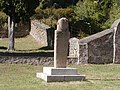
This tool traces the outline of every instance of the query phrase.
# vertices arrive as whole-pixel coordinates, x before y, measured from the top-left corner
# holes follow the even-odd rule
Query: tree
[[[118,0],[114,0],[113,5],[111,8],[109,16],[109,18],[105,23],[106,28],[107,27],[110,27],[114,21],[120,18],[120,1]]]
[[[8,51],[10,51],[14,50],[14,35],[15,23],[17,23],[21,21],[29,21],[30,17],[34,14],[35,10],[34,12],[35,8],[39,5],[39,0],[0,0],[0,10],[7,14],[8,16],[8,32],[9,30],[8,34],[9,42],[8,47]]]
[[[65,8],[71,5],[75,5],[79,0],[41,0],[40,3],[40,8],[44,9],[52,7],[57,8]]]

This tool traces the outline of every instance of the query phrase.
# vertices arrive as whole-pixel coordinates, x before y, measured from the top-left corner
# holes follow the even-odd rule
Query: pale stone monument
[[[76,68],[69,68],[67,67],[66,69],[66,65],[68,50],[68,45],[70,36],[69,29],[68,19],[64,18],[62,18],[58,20],[57,26],[57,30],[55,31],[54,52],[54,67],[43,67],[43,73],[37,73],[36,77],[37,76],[39,78],[41,78],[47,82],[51,82],[64,81],[78,81],[85,80],[85,75],[79,75]]]
[[[62,18],[58,20],[57,26],[57,30],[55,32],[55,39],[54,43],[55,41],[54,46],[54,67],[59,68],[66,68],[66,63],[68,51],[68,44],[70,36],[68,25],[68,20],[66,18]]]

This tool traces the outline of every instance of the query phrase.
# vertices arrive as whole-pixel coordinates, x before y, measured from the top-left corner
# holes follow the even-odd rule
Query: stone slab
[[[57,30],[55,30],[54,45],[54,67],[59,68],[66,68],[67,56],[68,52],[68,48],[69,42],[68,44],[70,36],[69,27],[68,19],[64,18],[62,18],[58,20],[57,25]]]
[[[47,82],[56,82],[71,81],[81,81],[85,80],[85,75],[82,75],[78,74],[77,69],[75,68],[62,68],[48,67],[43,67],[43,73],[37,73],[36,76],[37,77],[42,79],[46,81]]]
[[[43,73],[46,73],[48,75],[77,75],[77,73],[78,73],[76,68],[62,68],[48,67],[43,67]]]
[[[85,75],[48,75],[45,73],[37,73],[36,75],[37,77],[42,79],[46,81],[47,82],[57,82],[70,81],[84,81],[85,79]]]

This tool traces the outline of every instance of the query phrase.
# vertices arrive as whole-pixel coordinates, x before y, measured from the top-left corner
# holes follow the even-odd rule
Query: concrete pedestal
[[[37,73],[36,75],[37,77],[42,79],[46,81],[47,82],[55,82],[70,81],[81,81],[85,80],[85,75],[79,75],[76,68],[62,68],[48,67],[43,67],[43,73]]]

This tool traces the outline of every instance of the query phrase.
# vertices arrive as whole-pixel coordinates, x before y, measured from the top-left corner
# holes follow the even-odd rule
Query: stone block
[[[43,73],[46,73],[48,75],[73,75],[73,74],[77,75],[77,69],[75,68],[62,68],[48,67],[43,67]]]
[[[85,75],[68,75],[64,76],[64,81],[84,81],[85,79]]]
[[[46,81],[47,82],[56,82],[71,81],[81,81],[85,80],[85,75],[80,75],[77,73],[77,69],[75,68],[60,68],[48,67],[44,67],[43,69],[43,73],[37,73],[36,76],[37,77],[42,79]]]
[[[71,81],[84,81],[85,79],[85,75],[48,75],[44,73],[37,73],[36,76],[38,78],[40,78],[46,81],[47,82],[58,82]]]

